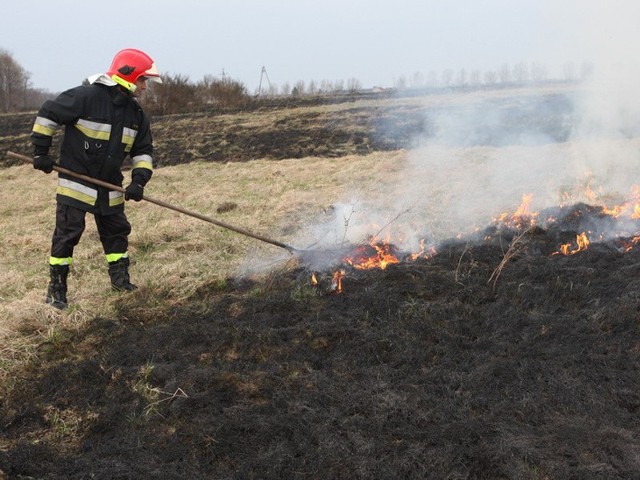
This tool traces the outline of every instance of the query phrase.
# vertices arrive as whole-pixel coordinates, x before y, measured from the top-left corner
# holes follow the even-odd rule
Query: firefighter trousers
[[[72,259],[74,248],[78,244],[85,229],[85,217],[87,213],[83,210],[58,203],[56,210],[56,225],[52,238],[51,257],[58,259]],[[128,236],[131,232],[131,226],[124,212],[108,215],[94,214],[95,222],[105,255],[122,254],[128,253]]]

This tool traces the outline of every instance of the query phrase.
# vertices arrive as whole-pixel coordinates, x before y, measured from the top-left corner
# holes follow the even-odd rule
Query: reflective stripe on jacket
[[[122,166],[127,154],[131,157],[133,166],[132,175],[143,187],[151,177],[153,168],[153,148],[149,121],[136,100],[121,91],[119,87],[96,83],[77,87],[64,92],[54,100],[45,101],[38,113],[31,134],[32,143],[37,147],[50,148],[54,135],[64,125],[64,135],[60,148],[60,165],[64,168],[120,186],[123,184]],[[59,174],[59,183],[57,189],[57,200],[62,203],[95,213],[108,214],[120,211],[125,207],[122,192],[112,191],[64,174]]]

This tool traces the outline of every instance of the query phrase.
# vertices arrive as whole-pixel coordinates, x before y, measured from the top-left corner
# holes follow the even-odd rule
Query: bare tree
[[[15,61],[10,53],[5,50],[0,49],[0,111],[5,113],[11,111],[15,111],[25,107],[27,104],[27,94],[29,86],[29,74]]]
[[[469,80],[470,85],[476,87],[482,84],[482,74],[480,70],[473,70],[470,75]]]
[[[200,103],[209,105],[213,105],[224,108],[237,108],[246,105],[249,99],[248,91],[243,84],[226,76],[221,79],[209,76],[205,76],[202,82],[196,85],[197,90],[196,94]]]
[[[307,92],[311,95],[313,95],[317,93],[318,92],[318,88],[316,82],[313,80],[311,80],[308,85],[307,88]]]
[[[286,82],[280,87],[280,91],[282,95],[289,95],[291,92],[291,87],[289,83],[290,82]]]
[[[517,63],[513,68],[513,77],[516,82],[520,84],[526,83],[529,77],[528,67],[527,67],[526,63]]]
[[[351,93],[357,93],[362,90],[362,85],[360,81],[355,78],[349,78],[347,82],[347,90]]]
[[[493,71],[486,71],[484,74],[484,84],[490,86],[492,86],[496,84],[498,80],[498,76],[497,72]]]
[[[458,71],[455,82],[457,86],[461,87],[466,86],[468,82],[467,78],[467,74],[466,70],[463,68]]]
[[[547,67],[543,64],[533,62],[530,69],[531,71],[531,77],[532,81],[537,83],[545,81],[547,78],[548,72]]]
[[[291,94],[294,96],[300,96],[304,95],[306,91],[306,87],[305,82],[304,80],[298,80],[295,84],[292,90]]]
[[[324,93],[328,93],[332,91],[333,91],[333,82],[329,80],[326,79],[321,81],[320,87],[320,91]]]
[[[145,107],[150,113],[162,115],[173,113],[184,113],[194,106],[197,100],[196,91],[196,86],[190,82],[188,77],[180,74],[176,75],[164,74],[162,77],[163,83],[154,85],[148,89],[142,101]]]
[[[568,81],[574,81],[578,78],[577,69],[575,63],[571,62],[568,62],[563,65],[563,69],[564,79]]]
[[[402,90],[407,88],[407,80],[405,76],[401,75],[396,81],[395,79],[394,85],[398,90]]]
[[[500,70],[499,75],[500,82],[503,84],[506,84],[511,82],[511,69],[509,65],[510,64],[503,64]]]
[[[442,84],[446,87],[450,87],[452,84],[454,75],[454,71],[451,69],[445,69],[442,73]]]
[[[411,86],[415,88],[425,87],[425,80],[424,75],[421,71],[417,71],[412,75],[411,82]]]
[[[438,80],[438,72],[435,70],[430,70],[428,75],[427,86],[430,87],[437,87],[439,83]]]

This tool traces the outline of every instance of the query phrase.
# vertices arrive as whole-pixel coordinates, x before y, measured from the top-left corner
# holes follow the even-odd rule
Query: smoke
[[[640,67],[637,50],[639,32],[635,24],[640,12],[640,3],[615,1],[611,2],[547,2],[549,18],[573,44],[573,48],[565,48],[565,44],[547,45],[557,58],[566,50],[564,62],[573,62],[578,73],[591,72],[578,83],[523,89],[452,93],[448,103],[442,97],[430,108],[425,96],[425,115],[426,133],[407,154],[405,168],[391,189],[388,185],[376,192],[360,193],[355,200],[335,204],[332,217],[311,229],[316,245],[327,246],[362,242],[373,236],[384,240],[387,235],[405,251],[415,251],[422,239],[434,246],[445,239],[483,229],[501,214],[515,211],[526,194],[531,196],[531,212],[580,202],[610,206],[628,200],[639,180],[640,154]]]
[[[573,137],[576,147],[571,159],[575,168],[579,170],[589,170],[602,181],[605,188],[618,189],[628,187],[629,183],[637,181],[638,152],[633,140],[640,135],[640,63],[638,57],[638,48],[640,36],[635,20],[640,13],[640,5],[635,2],[615,0],[611,2],[587,2],[576,11],[580,22],[580,35],[588,49],[594,67],[593,74],[584,85],[576,102],[577,117]]]
[[[311,247],[328,249],[365,242],[373,238],[391,241],[404,252],[417,252],[422,241],[436,248],[442,241],[458,236],[469,236],[484,229],[503,213],[514,213],[525,197],[531,198],[530,212],[581,202],[592,204],[602,203],[611,206],[625,200],[635,183],[640,145],[636,137],[629,138],[610,128],[600,128],[586,136],[584,126],[595,124],[580,106],[590,98],[585,87],[579,93],[572,87],[562,92],[503,92],[499,95],[483,93],[467,94],[467,106],[439,110],[435,114],[426,109],[430,135],[420,139],[418,145],[407,152],[404,167],[392,185],[386,184],[373,192],[360,192],[350,201],[337,202],[326,220],[310,227]],[[458,94],[451,94],[459,102]]]

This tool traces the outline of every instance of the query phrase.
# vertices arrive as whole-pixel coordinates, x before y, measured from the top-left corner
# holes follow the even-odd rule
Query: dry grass
[[[334,202],[345,201],[356,192],[364,197],[374,196],[381,178],[388,178],[400,169],[406,158],[405,151],[333,159],[317,158],[276,161],[258,160],[247,163],[214,164],[202,162],[158,169],[147,189],[148,195],[276,240],[288,243],[297,241],[305,224],[324,215]],[[0,356],[0,378],[6,364],[32,354],[45,337],[54,335],[57,328],[77,328],[93,318],[114,316],[122,295],[111,293],[102,249],[91,217],[87,216],[87,229],[76,250],[69,282],[69,308],[62,313],[42,303],[48,279],[47,265],[55,212],[55,174],[46,176],[26,165],[0,170],[0,180],[5,186],[0,193],[0,214],[3,218],[0,240],[8,260],[0,272],[0,334],[4,346]],[[132,280],[141,287],[140,295],[145,295],[148,314],[166,315],[175,303],[188,298],[203,285],[224,284],[225,280],[246,270],[248,264],[275,266],[287,260],[289,255],[285,250],[146,202],[127,204],[127,213],[133,226],[130,242]]]

